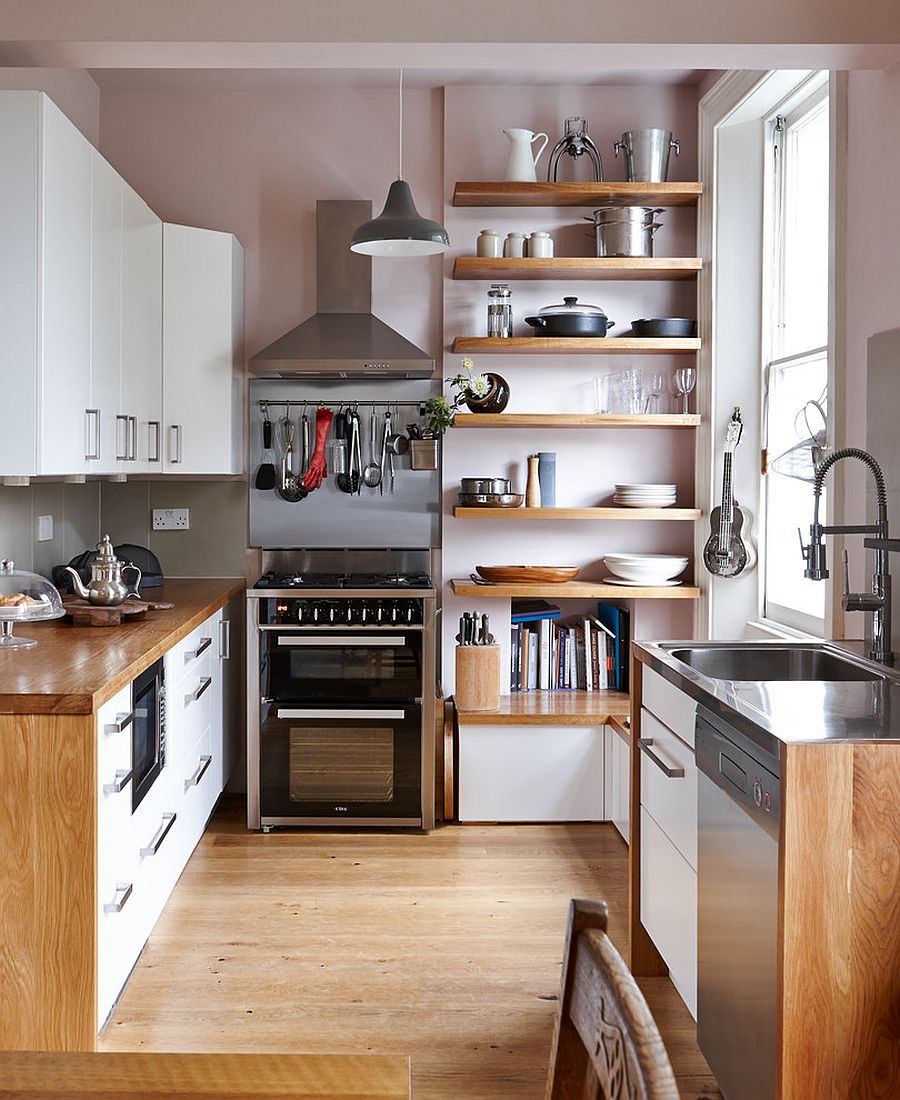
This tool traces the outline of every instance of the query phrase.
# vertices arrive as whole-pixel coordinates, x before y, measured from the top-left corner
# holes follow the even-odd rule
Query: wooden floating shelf
[[[573,257],[537,258],[493,258],[457,256],[454,263],[453,278],[459,280],[597,280],[623,281],[628,280],[684,280],[695,279],[702,266],[701,258],[657,258],[633,257],[595,258]]]
[[[701,348],[700,338],[579,337],[531,337],[505,338],[464,336],[453,339],[452,353],[511,354],[632,354],[670,354],[693,353]]]
[[[556,726],[590,726],[605,725],[612,719],[620,719],[630,714],[630,698],[628,694],[609,690],[594,691],[576,690],[545,691],[537,690],[501,696],[499,712],[457,712],[460,724],[479,725]]]
[[[616,506],[604,507],[541,507],[493,508],[462,506],[456,505],[452,512],[456,518],[498,521],[505,520],[638,520],[694,521],[702,517],[701,509],[690,508],[629,508]]]
[[[702,192],[702,184],[698,182],[635,183],[623,182],[590,183],[568,182],[559,183],[539,182],[479,181],[458,181],[454,186],[453,205],[459,207],[553,207],[577,206],[596,207],[607,205],[636,205],[666,207],[695,207]]]
[[[512,583],[484,585],[465,579],[453,579],[450,583],[454,595],[475,598],[615,599],[621,600],[642,599],[692,600],[700,598],[701,590],[695,586],[682,585],[671,587],[638,587],[610,584],[599,581],[572,581],[560,584],[544,584]]]
[[[586,429],[590,428],[597,429],[697,428],[701,422],[700,416],[693,414],[587,414],[501,413],[497,414],[458,412],[455,418],[455,426],[463,428],[554,429],[567,428]]]

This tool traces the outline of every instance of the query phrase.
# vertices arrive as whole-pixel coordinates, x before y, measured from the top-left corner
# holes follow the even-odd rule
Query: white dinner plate
[[[682,580],[631,580],[615,577],[610,577],[606,579],[606,583],[614,584],[629,587],[673,587],[682,584]]]

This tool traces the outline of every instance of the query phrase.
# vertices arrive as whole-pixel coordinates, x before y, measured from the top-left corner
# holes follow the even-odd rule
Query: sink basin
[[[884,680],[885,676],[877,670],[823,647],[782,645],[740,646],[707,646],[677,647],[667,650],[671,656],[711,679],[735,681],[793,681],[826,682]]]

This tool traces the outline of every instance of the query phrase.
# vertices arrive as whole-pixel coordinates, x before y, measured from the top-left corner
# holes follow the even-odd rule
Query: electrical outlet
[[[152,509],[152,530],[186,530],[190,528],[189,508],[168,508],[166,509]]]
[[[53,540],[53,515],[43,515],[37,517],[37,542],[43,542]]]

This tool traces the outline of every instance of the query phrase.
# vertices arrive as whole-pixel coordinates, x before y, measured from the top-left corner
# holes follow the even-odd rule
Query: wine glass
[[[681,367],[676,369],[674,376],[674,386],[676,394],[680,396],[682,400],[682,414],[688,414],[688,399],[696,384],[696,369],[693,367]]]

